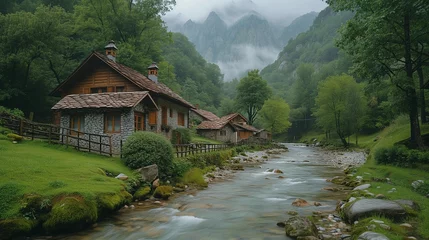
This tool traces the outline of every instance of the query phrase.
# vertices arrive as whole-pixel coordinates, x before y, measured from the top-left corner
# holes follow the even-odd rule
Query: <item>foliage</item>
[[[14,218],[16,219],[12,219],[0,220],[0,238],[9,239],[13,236],[22,235],[30,233],[33,228],[35,227],[36,223],[35,221],[26,219],[24,218]]]
[[[274,134],[285,132],[291,125],[289,121],[289,114],[290,110],[289,106],[283,99],[279,98],[273,98],[266,101],[265,102],[260,112],[260,120],[264,128]]]
[[[1,106],[0,107],[0,114],[2,113],[6,113],[19,118],[23,118],[24,117],[24,113],[19,109],[15,108],[16,109],[9,109],[5,107]]]
[[[381,164],[390,165],[401,167],[407,167],[416,168],[418,163],[425,164],[429,164],[429,152],[416,150],[412,149],[412,150],[408,149],[404,146],[392,146],[394,147],[383,148],[377,149],[374,154],[374,158],[377,164]]]
[[[235,155],[235,151],[231,149],[232,150],[227,150],[217,151],[205,153],[196,154],[188,156],[185,159],[192,164],[192,166],[202,169],[203,169],[208,166],[213,166],[222,167],[225,163],[225,162]]]
[[[187,160],[182,158],[174,158],[173,161],[170,172],[172,176],[174,179],[178,179],[182,177],[185,173],[193,167],[193,164]]]
[[[171,166],[173,157],[173,149],[171,143],[163,136],[155,133],[149,132],[136,132],[130,136],[125,143],[122,150],[123,160],[128,167],[135,169],[154,164],[157,164],[161,174],[166,174]]]
[[[4,219],[13,216],[16,206],[16,202],[18,202],[22,192],[23,188],[23,186],[19,184],[12,182],[8,182],[10,183],[5,183],[0,185],[0,219]]]
[[[132,201],[132,197],[131,194],[124,190],[121,191],[116,193],[105,193],[97,195],[96,200],[98,208],[98,213],[99,217],[103,215],[103,214],[110,213],[114,211],[118,210],[126,204],[128,204]]]
[[[190,144],[192,139],[191,134],[191,130],[187,128],[178,128],[174,130],[173,130],[172,134],[171,143],[174,144]]]
[[[237,87],[237,93],[236,102],[238,107],[242,110],[247,113],[248,121],[249,124],[252,125],[256,119],[257,116],[265,101],[269,98],[271,94],[271,90],[267,84],[267,83],[259,74],[259,70],[253,70],[249,71],[247,76],[241,79]]]
[[[159,198],[161,199],[168,200],[168,199],[173,193],[173,188],[170,186],[160,186],[156,188],[153,195],[155,198]]]
[[[424,196],[427,196],[429,193],[429,183],[424,183],[420,185],[415,190],[415,191]]]
[[[411,141],[418,147],[423,147],[418,116],[418,102],[417,89],[414,79],[414,74],[422,70],[423,66],[429,61],[429,54],[426,49],[429,37],[429,33],[425,28],[429,14],[429,6],[421,0],[412,0],[404,2],[399,0],[362,1],[356,0],[351,1],[345,0],[329,0],[328,3],[337,11],[347,10],[356,12],[355,16],[341,29],[337,45],[353,57],[355,72],[364,77],[368,77],[376,81],[386,76],[390,78],[392,86],[396,86],[401,92],[401,96],[404,100],[402,105],[406,108],[410,118]]]
[[[184,174],[182,181],[185,184],[193,184],[197,185],[201,187],[206,187],[208,186],[207,182],[205,182],[204,178],[203,174],[204,175],[202,170],[198,168],[193,168]]]
[[[334,130],[340,138],[344,146],[347,146],[346,137],[354,133],[357,133],[363,122],[363,118],[365,114],[365,108],[366,104],[362,86],[356,83],[353,77],[345,75],[329,77],[326,81],[320,83],[318,94],[316,98],[316,108],[314,115],[316,116],[318,125],[322,127],[325,131]]]
[[[18,141],[19,142],[23,140],[23,137],[19,135],[12,133],[8,133],[6,136],[14,141]]]
[[[151,188],[147,186],[146,187],[142,187],[135,192],[133,197],[135,198],[133,199],[140,200],[145,200],[149,198],[150,196]]]

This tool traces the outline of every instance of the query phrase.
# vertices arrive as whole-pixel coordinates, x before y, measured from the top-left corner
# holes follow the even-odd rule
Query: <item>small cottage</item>
[[[204,121],[215,121],[220,119],[217,115],[209,111],[208,111],[198,108],[198,105],[196,105],[194,109],[191,109],[190,114],[190,121],[193,126],[194,126],[198,125]]]
[[[189,128],[189,113],[193,106],[165,85],[158,81],[158,66],[154,63],[150,65],[146,76],[133,69],[116,62],[116,55],[117,47],[112,40],[105,48],[105,54],[92,52],[70,76],[55,89],[50,95],[63,98],[52,108],[54,112],[54,123],[64,128],[68,128],[83,132],[112,135],[116,139],[124,140],[135,131],[151,131],[162,134],[171,139],[173,129],[179,128]],[[114,140],[115,150],[119,147],[118,140]]]
[[[236,143],[242,140],[247,139],[255,134],[259,130],[252,126],[247,124],[247,119],[242,115],[238,113],[234,113],[223,117],[217,120],[211,121],[204,121],[199,125],[197,127],[197,133],[202,136],[208,138],[219,141],[226,142]]]

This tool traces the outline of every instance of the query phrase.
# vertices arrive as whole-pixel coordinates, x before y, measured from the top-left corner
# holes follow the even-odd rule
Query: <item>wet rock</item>
[[[286,177],[282,176],[277,177],[280,179],[284,179]]]
[[[298,215],[298,212],[294,211],[288,211],[288,213],[287,211],[288,215],[294,216]]]
[[[312,236],[314,237],[318,235],[318,231],[316,226],[308,218],[304,217],[292,217],[286,221],[285,224],[285,231],[287,236],[292,237],[303,237]]]
[[[365,232],[361,234],[358,238],[358,240],[390,240],[385,235],[368,231],[370,232]]]
[[[314,202],[314,206],[322,206],[322,204],[318,202]]]
[[[285,222],[279,222],[278,221],[277,226],[280,227],[284,228],[286,226]]]
[[[152,164],[154,165],[147,166],[136,170],[137,172],[141,174],[141,180],[145,182],[152,182],[156,179],[158,178],[158,167],[156,164]]]
[[[298,239],[296,240],[319,240],[317,237],[313,236],[301,236],[303,237],[300,236],[296,238]]]
[[[337,188],[330,187],[327,187],[323,188],[323,190],[335,192],[338,192],[340,190]]]
[[[397,203],[393,201],[384,200],[380,199],[362,199],[355,202],[351,203],[351,205],[344,210],[345,216],[349,223],[352,223],[357,220],[361,218],[377,215],[378,216],[384,216],[391,219],[395,220],[399,220],[405,218],[407,214],[405,210],[402,206]]]
[[[382,224],[385,222],[383,221],[374,219],[369,222],[373,223]]]
[[[299,198],[295,200],[292,204],[293,206],[300,207],[305,207],[310,205],[306,200]]]
[[[378,194],[374,197],[377,199],[384,199],[387,197],[382,194]]]
[[[407,230],[411,230],[413,227],[411,224],[407,223],[402,223],[404,224],[400,224],[400,227]]]
[[[278,174],[283,174],[283,171],[279,170],[280,169],[276,169],[272,172]]]
[[[353,189],[353,191],[360,190],[365,190],[371,187],[371,184],[365,184],[358,186]]]
[[[127,180],[128,178],[128,176],[122,173],[119,174],[119,175],[115,177],[116,179],[123,180]]]

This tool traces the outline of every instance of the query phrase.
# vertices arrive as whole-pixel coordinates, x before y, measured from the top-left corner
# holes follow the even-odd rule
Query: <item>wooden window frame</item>
[[[166,106],[162,106],[161,109],[162,120],[161,124],[165,126],[169,125],[168,124],[168,108]]]
[[[134,112],[134,131],[145,131],[145,117],[143,113],[139,112]],[[138,118],[141,118],[141,122],[140,127],[138,124]]]
[[[181,112],[178,112],[178,116],[177,121],[178,126],[185,126],[185,114]]]
[[[79,131],[80,132],[84,132],[81,130],[83,130],[85,121],[85,116],[82,114],[72,114],[71,116],[70,114],[70,119],[69,126],[71,130],[70,129],[70,134],[73,135],[77,135]],[[78,122],[78,129],[76,130],[75,131],[73,127],[75,118],[77,118]]]
[[[152,126],[156,126],[157,125],[158,111],[154,110],[154,111],[149,112],[149,119],[148,124]],[[154,117],[154,122],[152,121],[153,119],[152,117]]]
[[[109,112],[104,114],[104,133],[111,133],[109,134],[121,133],[121,127],[122,117],[120,112]],[[120,122],[119,129],[118,131],[115,127],[116,125],[115,123],[115,119],[119,114],[119,116]],[[111,117],[112,123],[112,131],[109,131],[108,128],[108,118]]]
[[[93,94],[100,93],[104,93],[108,92],[109,88],[107,87],[93,87],[95,88],[90,88],[90,92]],[[106,89],[105,90],[105,91],[102,90]]]

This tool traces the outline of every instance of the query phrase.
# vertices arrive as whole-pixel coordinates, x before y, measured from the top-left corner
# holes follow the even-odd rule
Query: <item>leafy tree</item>
[[[236,112],[239,110],[234,100],[229,98],[224,98],[221,102],[220,107],[218,113],[219,111],[219,116],[225,116],[232,113]]]
[[[260,120],[264,128],[270,131],[274,134],[285,132],[291,125],[289,121],[289,117],[290,109],[289,105],[281,98],[277,97],[277,98],[268,99],[264,104],[260,112]]]
[[[346,138],[354,133],[357,133],[363,122],[365,115],[365,105],[366,103],[362,86],[357,83],[351,76],[345,75],[338,76],[333,76],[328,78],[319,84],[319,90],[316,99],[316,108],[314,114],[316,116],[318,125],[322,127],[325,131],[335,130],[344,146],[348,145]]]
[[[429,54],[427,49],[429,36],[427,29],[427,19],[429,19],[429,6],[425,0],[381,0],[373,1],[351,0],[330,0],[326,1],[337,11],[348,10],[354,11],[356,15],[341,29],[340,38],[337,43],[339,47],[343,49],[353,57],[355,71],[363,76],[377,80],[386,75],[390,77],[392,84],[402,91],[402,95],[405,97],[411,128],[411,143],[421,148],[423,147],[418,116],[418,100],[414,74],[425,64],[429,63]]]
[[[263,80],[259,73],[259,70],[253,70],[247,73],[249,75],[241,79],[237,87],[237,93],[236,102],[238,107],[247,113],[248,120],[250,125],[252,125],[256,119],[258,113],[264,104],[265,100],[269,98],[271,94],[271,90],[265,80]]]

